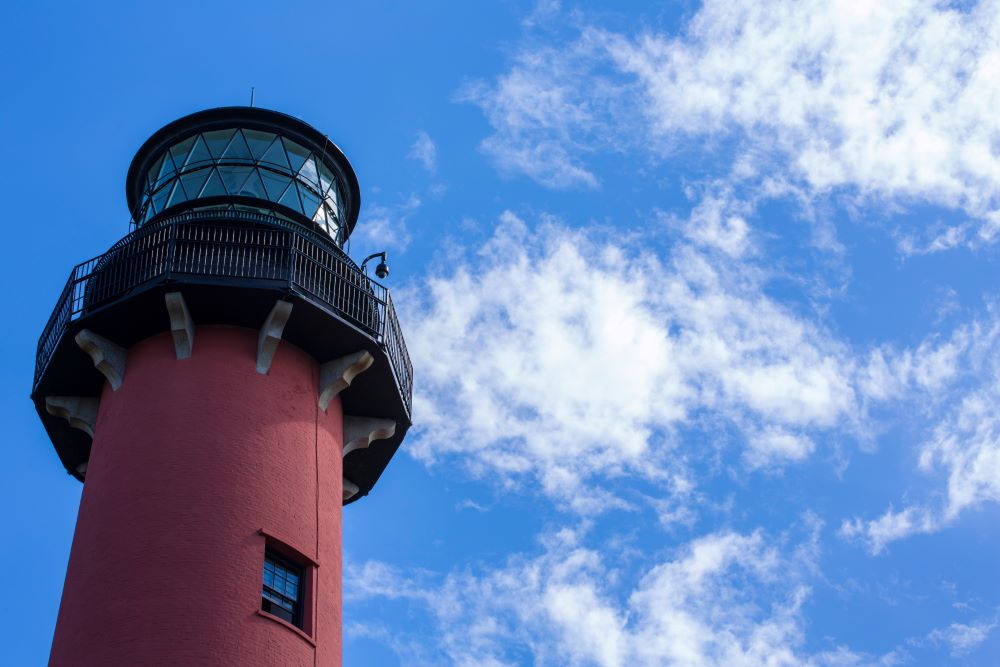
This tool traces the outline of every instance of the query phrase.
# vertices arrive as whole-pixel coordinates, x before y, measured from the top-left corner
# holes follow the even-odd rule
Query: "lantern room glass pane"
[[[300,213],[303,213],[303,208],[299,198],[297,184],[293,181],[282,195],[278,202],[279,203],[292,209]]]
[[[162,154],[157,159],[147,174],[148,186],[153,189],[158,178],[159,172],[161,168],[164,157]]]
[[[175,172],[174,164],[169,154],[170,153],[165,153],[163,159],[156,182],[158,184],[162,183]]]
[[[261,199],[268,199],[261,177],[257,169],[253,169],[243,184],[239,193],[242,196],[249,196]]]
[[[300,179],[304,180],[315,188],[319,189],[319,179],[315,161],[313,157],[310,155],[301,168],[298,175]]]
[[[232,195],[239,195],[243,184],[246,180],[252,170],[252,167],[224,165],[219,167],[218,170],[221,176],[227,192]]]
[[[191,137],[170,148],[170,151],[175,165],[178,170],[183,169],[188,157],[190,150],[194,143],[195,138]]]
[[[248,146],[244,138],[242,131],[237,130],[234,134],[229,144],[223,153],[222,158],[223,161],[252,161],[252,156]]]
[[[226,195],[227,193],[217,169],[213,169],[201,193],[201,197],[209,197]]]
[[[311,152],[297,143],[284,137],[283,140],[291,167],[293,171],[298,172],[306,160],[311,154]]]
[[[275,140],[260,158],[260,162],[273,166],[283,171],[292,172],[286,155],[283,143],[280,138]]]
[[[319,207],[321,203],[321,198],[306,187],[300,185],[300,194],[302,201],[304,213],[309,217],[312,218]]]
[[[188,157],[186,165],[188,167],[197,166],[203,163],[211,162],[213,158],[202,135],[198,135]]]
[[[172,182],[168,184],[155,193],[152,198],[152,203],[157,213],[161,212],[165,207],[165,203],[172,190],[173,186]]]
[[[287,189],[292,179],[287,176],[281,175],[267,169],[262,168],[260,171],[267,194],[267,198],[273,201],[279,201],[280,197]]]
[[[193,171],[189,171],[181,177],[181,181],[189,198],[196,198],[200,196],[202,189],[213,170],[211,169],[201,169]]]
[[[318,166],[320,185],[320,192],[325,195],[328,191],[331,185],[335,184],[335,180],[333,174],[329,168],[319,160],[318,162]]]
[[[249,146],[252,156],[255,161],[259,161],[276,138],[276,134],[254,130],[243,130],[244,136]]]
[[[206,144],[214,159],[218,159],[222,157],[223,152],[228,145],[235,130],[233,129],[222,130],[207,132],[203,134]]]
[[[172,191],[171,195],[166,204],[167,207],[182,203],[188,199],[188,198],[180,181],[176,181]]]

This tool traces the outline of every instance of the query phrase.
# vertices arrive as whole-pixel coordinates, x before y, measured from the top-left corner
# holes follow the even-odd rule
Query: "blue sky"
[[[4,664],[45,663],[82,487],[62,470],[28,399],[37,338],[72,265],[103,251],[128,230],[123,181],[131,156],[146,137],[168,121],[201,108],[246,103],[253,85],[258,105],[292,113],[331,135],[358,170],[364,202],[351,253],[390,252],[393,290],[416,370],[415,427],[372,495],[345,510],[345,665],[994,665],[1000,662],[1000,582],[996,574],[1000,488],[1000,316],[996,280],[1000,242],[1000,4],[967,2],[841,3],[731,0],[705,3],[214,3],[19,3],[6,10],[0,69],[6,243],[1,247],[8,336],[0,370],[8,443],[2,475],[5,590]]]

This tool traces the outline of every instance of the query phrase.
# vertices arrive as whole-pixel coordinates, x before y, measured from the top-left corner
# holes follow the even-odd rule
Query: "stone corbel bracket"
[[[342,494],[343,496],[342,500],[345,502],[356,495],[361,490],[358,486],[345,477],[343,480],[343,490]]]
[[[278,300],[271,310],[259,332],[257,356],[257,372],[261,374],[267,374],[269,370],[278,346],[281,341],[284,328],[290,316],[293,304],[291,302]]]
[[[350,415],[343,415],[343,435],[344,439],[343,456],[358,449],[366,448],[375,440],[390,438],[394,435],[396,426],[395,421],[387,419],[354,416]]]
[[[193,350],[194,332],[194,324],[182,294],[178,292],[169,292],[164,295],[166,306],[170,321],[172,335],[175,347],[176,356],[178,360],[190,358]]]
[[[91,357],[94,365],[106,378],[115,392],[122,384],[125,371],[127,352],[124,348],[87,329],[83,329],[75,336],[75,340],[79,347]]]
[[[86,433],[93,439],[94,432],[99,406],[99,399],[95,398],[75,396],[48,396],[45,400],[46,411],[52,415],[66,419],[70,426]]]
[[[359,352],[341,357],[323,364],[320,369],[319,396],[319,407],[326,412],[331,400],[342,391],[349,387],[355,377],[369,368],[375,359],[368,351],[364,350]]]

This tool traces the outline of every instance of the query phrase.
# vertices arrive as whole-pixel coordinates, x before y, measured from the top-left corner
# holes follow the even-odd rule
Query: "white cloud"
[[[923,447],[920,458],[920,467],[927,471],[943,469],[948,472],[947,501],[942,518],[946,521],[954,520],[964,509],[989,501],[1000,502],[1000,418],[997,414],[997,406],[1000,402],[1000,376],[993,376],[991,385],[966,396],[955,414],[949,416],[935,428],[933,438]]]
[[[409,157],[418,161],[428,173],[435,173],[437,166],[437,148],[435,144],[428,134],[424,131],[420,130],[408,154]]]
[[[920,387],[928,399],[922,407],[930,421],[929,435],[919,448],[919,468],[928,476],[944,476],[945,497],[943,502],[913,502],[899,512],[890,507],[881,517],[866,521],[859,518],[844,521],[840,531],[843,538],[863,540],[873,553],[881,553],[890,542],[912,535],[938,531],[955,521],[963,511],[990,502],[1000,502],[1000,418],[995,411],[1000,399],[1000,316],[991,308],[982,320],[959,328],[948,340],[922,343],[915,352],[906,351],[894,355],[893,371],[884,361],[881,350],[874,353],[862,385],[868,394],[883,399],[904,394],[903,385]]]
[[[771,427],[764,430],[750,437],[749,444],[745,457],[751,467],[768,467],[786,462],[793,462],[802,460],[809,456],[815,449],[815,444],[810,438],[778,428]]]
[[[897,513],[891,507],[878,519],[864,521],[858,518],[843,521],[839,533],[845,539],[865,541],[873,554],[883,553],[888,544],[896,540],[916,534],[933,532],[938,526],[936,519],[925,509],[911,507]]]
[[[393,249],[402,252],[408,248],[411,238],[408,222],[411,215],[421,207],[421,200],[412,194],[406,201],[395,205],[387,205],[375,204],[367,208],[363,219],[359,221],[356,231],[351,238],[352,244],[360,244],[360,252],[365,253]]]
[[[469,571],[453,572],[439,583],[421,572],[412,577],[385,565],[371,562],[347,570],[345,597],[349,604],[380,598],[407,601],[419,618],[428,610],[433,627],[417,629],[423,639],[427,662],[461,665],[576,665],[677,667],[893,664],[892,656],[874,660],[841,647],[814,654],[804,651],[805,636],[802,606],[809,593],[807,578],[816,544],[807,544],[788,553],[759,531],[747,534],[718,530],[679,547],[674,556],[651,567],[623,595],[617,591],[618,566],[601,551],[582,547],[577,531],[564,530],[546,540],[544,552],[533,558],[513,557],[501,568],[479,574]]]
[[[458,455],[474,474],[495,474],[508,485],[537,480],[544,493],[581,511],[593,511],[613,501],[604,484],[627,473],[666,484],[686,455],[708,454],[727,437],[715,426],[720,420],[753,437],[754,465],[783,464],[804,458],[813,448],[809,432],[849,428],[859,419],[851,353],[821,328],[763,295],[761,272],[749,265],[724,262],[724,254],[709,255],[687,244],[677,245],[666,264],[644,253],[599,240],[599,230],[572,231],[558,224],[545,224],[534,232],[510,212],[503,214],[495,237],[480,250],[474,262],[451,261],[450,273],[431,278],[421,290],[406,294],[408,341],[416,368],[416,410],[421,416],[407,451],[425,461]],[[696,451],[678,450],[674,427],[705,428]]]
[[[767,180],[784,180],[819,196],[840,190],[877,203],[926,203],[963,211],[978,224],[957,223],[929,230],[931,238],[921,242],[922,233],[902,232],[901,245],[911,253],[944,249],[969,240],[991,239],[1000,229],[1000,119],[994,111],[1000,106],[1000,7],[994,2],[980,2],[964,12],[952,4],[918,0],[890,3],[775,0],[771,2],[708,0],[675,36],[647,32],[637,37],[584,27],[576,41],[559,47],[527,47],[517,54],[510,70],[490,86],[479,84],[464,95],[481,106],[495,131],[482,145],[503,171],[523,173],[549,187],[596,186],[589,156],[636,148],[664,155],[693,146],[700,154],[722,151],[717,175],[761,189]]]
[[[953,657],[959,657],[970,653],[977,649],[992,633],[998,626],[997,620],[975,623],[971,625],[959,623],[952,623],[946,627],[935,629],[928,634],[926,639],[933,644],[947,646]]]
[[[583,85],[576,78],[581,66],[592,58],[592,45],[585,40],[577,44],[522,52],[517,57],[517,64],[492,87],[479,83],[467,86],[458,99],[478,104],[497,133],[482,142],[481,147],[503,173],[522,173],[551,188],[598,187],[598,178],[576,158],[580,152],[589,152],[594,133],[599,132],[606,121],[595,108],[610,103],[611,90],[601,85]]]

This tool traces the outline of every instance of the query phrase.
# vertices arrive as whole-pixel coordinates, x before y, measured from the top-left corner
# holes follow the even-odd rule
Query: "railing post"
[[[288,256],[288,281],[287,288],[290,293],[293,288],[295,272],[295,256],[296,234],[293,232],[287,232],[289,241],[286,245]]]
[[[176,222],[170,221],[167,232],[168,240],[167,238],[166,261],[164,282],[172,282],[173,279],[172,274],[173,274],[175,250]]]

